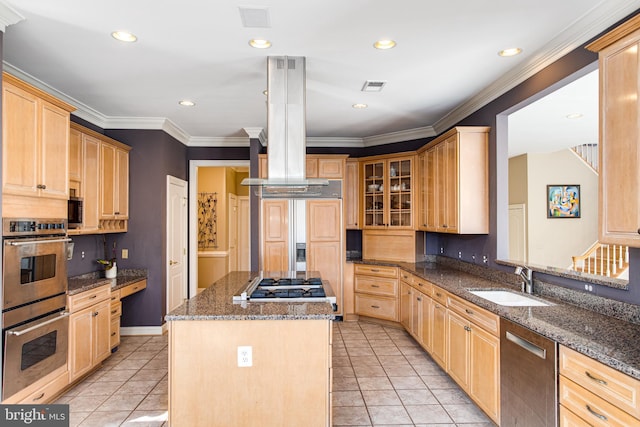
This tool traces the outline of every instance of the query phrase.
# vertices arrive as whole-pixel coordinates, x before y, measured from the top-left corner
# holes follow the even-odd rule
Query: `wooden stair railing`
[[[596,242],[582,255],[573,257],[573,270],[595,275],[601,275],[609,277],[617,277],[628,268],[629,262],[629,255],[628,246],[618,245],[607,245]]]
[[[599,156],[597,144],[584,144],[576,146],[570,148],[576,154],[588,165],[597,173],[599,168],[598,163]]]

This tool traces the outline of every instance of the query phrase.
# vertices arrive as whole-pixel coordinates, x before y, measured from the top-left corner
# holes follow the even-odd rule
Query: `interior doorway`
[[[166,285],[167,312],[171,311],[181,304],[187,298],[187,199],[187,191],[188,183],[183,180],[167,175],[167,236],[166,259],[167,266],[166,273]]]
[[[250,266],[250,252],[244,252],[250,244],[250,222],[248,208],[248,188],[240,185],[243,177],[248,176],[249,170],[249,161],[194,160],[190,162],[189,199],[189,295],[193,296],[232,269],[245,269],[239,266],[245,262]],[[241,219],[241,206],[244,197],[247,201],[247,220]],[[237,204],[237,210],[232,212],[230,200]],[[234,231],[230,231],[230,222],[235,222]]]

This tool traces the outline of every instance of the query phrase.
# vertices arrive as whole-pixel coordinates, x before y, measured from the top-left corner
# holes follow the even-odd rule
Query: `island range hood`
[[[267,89],[267,108],[268,178],[247,178],[242,181],[241,185],[248,185],[259,189],[261,197],[296,198],[340,198],[340,183],[331,183],[325,179],[306,179],[306,129],[305,120],[306,64],[305,57],[279,56],[269,56],[268,60],[267,73],[268,80]]]

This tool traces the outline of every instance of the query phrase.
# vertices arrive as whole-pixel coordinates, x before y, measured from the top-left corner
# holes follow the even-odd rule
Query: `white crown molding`
[[[250,145],[250,141],[249,137],[190,137],[187,145],[190,147],[247,147]]]
[[[604,1],[597,5],[540,49],[523,65],[506,73],[468,101],[451,111],[433,125],[438,134],[442,133],[457,123],[513,88],[597,35],[604,30],[635,11],[640,7],[640,0],[630,0],[622,4]]]
[[[365,148],[366,147],[413,140],[436,136],[437,134],[433,126],[426,126],[419,128],[411,129],[384,134],[371,136],[363,138]]]
[[[263,132],[264,128],[262,127],[245,127],[243,129],[248,136],[253,139],[258,139],[260,138],[260,134]]]
[[[364,148],[364,143],[362,138],[351,138],[345,137],[341,138],[325,137],[306,137],[306,147],[332,147],[355,148]]]
[[[0,31],[5,32],[7,26],[13,25],[25,19],[22,15],[8,5],[3,2],[0,2]]]

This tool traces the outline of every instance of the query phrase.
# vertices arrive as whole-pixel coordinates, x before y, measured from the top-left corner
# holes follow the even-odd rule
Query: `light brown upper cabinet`
[[[288,271],[288,237],[289,223],[288,200],[279,200],[262,199],[262,243],[261,270],[266,271]]]
[[[418,217],[421,221],[416,228],[426,231],[460,234],[487,234],[489,230],[488,144],[489,127],[456,127],[437,138],[421,149],[418,154],[420,173],[420,204]]]
[[[363,211],[362,217],[363,221],[362,228],[367,229],[391,228],[396,229],[413,229],[413,213],[412,204],[414,197],[414,171],[415,155],[411,153],[404,153],[397,156],[381,156],[365,158],[361,162],[362,174],[363,178],[361,182],[363,198],[361,207]]]
[[[69,128],[70,114],[75,108],[30,85],[6,73],[3,73],[3,106],[2,117],[3,139],[2,147],[3,153],[2,163],[3,216],[24,216],[66,218],[67,212],[66,201],[69,197],[68,180]],[[55,201],[45,201],[51,199]]]
[[[346,155],[318,155],[308,154],[306,157],[306,178],[344,179],[345,163]],[[259,154],[259,178],[268,178],[268,156],[265,154]]]
[[[345,166],[345,170],[344,191],[343,198],[345,206],[345,229],[358,229],[359,217],[359,191],[359,162],[355,159],[347,159]]]
[[[640,56],[638,51],[640,43],[640,16],[636,16],[589,45],[588,49],[599,53],[599,93],[600,111],[599,156],[599,239],[602,243],[626,245],[640,248],[640,120],[639,116],[640,74]]]
[[[69,230],[69,234],[91,234],[127,231],[129,208],[129,147],[117,141],[75,123],[71,123],[71,138],[69,188],[76,192],[76,196],[83,198],[83,225],[79,228]],[[78,167],[74,166],[79,151],[80,163]]]

